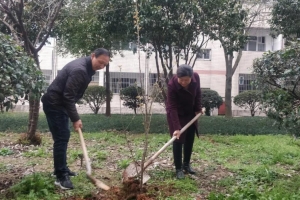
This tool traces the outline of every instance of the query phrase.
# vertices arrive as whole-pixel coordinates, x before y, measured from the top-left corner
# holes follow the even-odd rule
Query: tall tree
[[[185,63],[194,66],[196,59],[196,55],[209,39],[204,36],[201,27],[201,14],[196,1],[187,0],[181,1],[171,0],[165,1],[155,0],[153,1],[141,1],[138,8],[139,16],[140,36],[141,42],[150,55],[154,52],[159,82],[161,89],[173,74],[173,67],[178,66],[181,60]],[[123,48],[120,44],[129,41],[136,42],[134,19],[134,0],[103,0],[101,1],[96,1],[89,6],[77,6],[71,19],[65,16],[65,23],[61,25],[64,37],[67,41],[63,41],[63,47],[73,53],[74,51],[81,52],[88,52],[81,49],[88,49],[90,52],[92,45],[100,45],[112,50],[118,50]],[[75,0],[71,1],[82,4],[80,0]],[[68,6],[68,10],[72,10],[72,6]],[[146,49],[148,45],[152,48]],[[163,93],[164,98],[166,98],[164,91]],[[163,73],[163,77],[159,76]]]
[[[20,0],[16,1],[10,0],[0,0],[0,21],[1,25],[5,27],[1,29],[7,32],[12,35],[16,42],[23,47],[28,55],[34,59],[37,69],[40,69],[40,65],[39,60],[38,53],[42,48],[46,42],[53,28],[54,23],[60,11],[63,4],[63,0],[34,0],[36,1],[28,0]],[[30,96],[29,103],[29,119],[27,135],[30,141],[35,135],[39,115],[40,99],[40,94],[36,93],[32,91]]]
[[[257,82],[262,91],[263,104],[268,116],[276,120],[281,125],[287,127],[289,131],[298,137],[300,136],[299,132],[300,126],[300,55],[300,42],[294,42],[285,48],[285,49],[274,52],[269,52],[259,59],[255,60],[253,67],[257,78]]]
[[[157,0],[151,1],[142,1],[139,7],[140,33],[142,44],[150,43],[154,47],[151,49],[154,53],[159,83],[164,99],[166,99],[166,96],[163,85],[168,83],[168,81],[173,75],[173,68],[179,66],[180,62],[194,66],[196,59],[196,55],[202,47],[206,44],[208,40],[203,33],[202,26],[201,27],[203,16],[199,9],[198,1],[188,0],[184,0],[180,1],[176,0],[169,0],[165,1]],[[159,76],[163,73],[163,77]],[[163,78],[165,82],[160,79]]]
[[[133,36],[133,4],[128,0],[121,1],[115,0],[93,0],[87,1],[73,0],[69,0],[68,5],[63,11],[61,16],[62,22],[57,27],[55,32],[56,32],[58,40],[58,44],[62,53],[70,53],[76,56],[88,56],[95,48],[104,47],[114,54],[122,49],[122,41],[128,41],[129,35]],[[110,96],[109,79],[110,81],[109,72],[109,65],[106,68],[106,115],[110,116]]]
[[[262,19],[257,18],[265,10],[269,8],[268,0],[256,0],[252,2],[248,1],[232,0],[209,0],[205,1],[199,1],[200,7],[205,16],[203,23],[205,33],[209,35],[211,40],[219,40],[222,46],[224,52],[226,71],[225,94],[225,117],[232,117],[232,78],[237,68],[242,56],[242,50],[247,41],[248,36],[248,32],[254,23]]]
[[[269,52],[260,59],[257,59],[254,63],[253,69],[257,76],[257,82],[262,91],[263,104],[268,116],[276,120],[281,125],[287,128],[290,132],[299,138],[300,118],[300,59],[300,42],[295,40],[296,38],[300,38],[300,2],[296,0],[279,0],[274,2],[272,13],[272,17],[270,21],[272,30],[274,35],[283,34],[286,39],[288,40],[286,48],[282,50],[274,52]]]

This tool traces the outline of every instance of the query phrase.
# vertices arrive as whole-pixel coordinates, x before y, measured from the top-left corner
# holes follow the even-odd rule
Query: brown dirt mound
[[[105,197],[103,198],[104,200],[106,196],[107,198],[107,200],[110,199],[115,199],[134,200],[153,200],[153,198],[148,195],[146,195],[147,191],[146,186],[140,187],[140,181],[135,179],[130,179],[123,183],[123,188],[113,187],[108,191],[104,193]]]
[[[92,197],[87,197],[83,199],[82,198],[74,197],[70,197],[66,199],[69,200],[152,200],[156,199],[154,197],[147,194],[146,195],[147,191],[146,186],[140,187],[140,182],[137,180],[132,179],[123,183],[123,188],[115,187],[111,187],[111,189],[107,191],[103,191],[103,193],[95,194],[92,195]]]

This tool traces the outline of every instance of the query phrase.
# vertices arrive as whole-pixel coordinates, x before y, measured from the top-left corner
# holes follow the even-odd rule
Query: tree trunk
[[[39,140],[36,139],[36,133],[38,121],[39,115],[40,102],[39,98],[38,98],[34,95],[30,94],[29,97],[29,118],[28,125],[27,138],[30,142],[31,144],[40,145],[35,142]]]
[[[112,116],[111,115],[111,111],[110,100],[111,102],[110,95],[110,80],[109,67],[109,63],[106,67],[106,114],[104,114],[108,117]]]
[[[226,77],[225,94],[225,117],[232,117],[232,100],[231,96],[232,88],[232,64],[233,56],[225,55],[226,63]]]
[[[232,100],[231,96],[232,90],[232,77],[234,73],[237,68],[242,56],[242,49],[239,50],[234,65],[233,64],[233,57],[234,59],[233,52],[230,54],[229,54],[227,49],[223,47],[224,54],[225,58],[226,70],[226,74],[225,93],[225,117],[232,117]],[[224,43],[224,40],[223,42],[220,43]]]
[[[161,78],[160,69],[158,59],[158,53],[159,52],[155,51],[155,59],[157,71],[158,83],[159,87],[161,90],[164,101],[164,105],[166,108],[166,102],[167,96],[164,86],[164,84]]]
[[[96,107],[95,110],[94,114],[98,114],[100,108],[98,107]]]
[[[29,103],[29,117],[28,122],[27,139],[29,140],[30,144],[39,145],[41,141],[37,138],[36,133],[38,122],[39,115],[40,101],[40,95],[42,94],[35,94],[30,91],[28,95]],[[37,53],[33,53],[33,57],[34,59],[38,70],[40,70],[40,67],[38,55]]]
[[[206,107],[205,110],[205,114],[206,116],[210,116],[210,107]]]
[[[251,106],[250,107],[251,116],[254,117],[255,115],[255,105]]]

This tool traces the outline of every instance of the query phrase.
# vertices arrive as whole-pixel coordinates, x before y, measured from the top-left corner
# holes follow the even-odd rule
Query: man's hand
[[[180,130],[175,130],[173,134],[173,136],[176,136],[177,138],[178,140],[180,136],[181,135]]]
[[[77,120],[79,121],[73,122],[73,127],[75,131],[78,131],[79,128],[82,129],[83,125],[81,120]]]

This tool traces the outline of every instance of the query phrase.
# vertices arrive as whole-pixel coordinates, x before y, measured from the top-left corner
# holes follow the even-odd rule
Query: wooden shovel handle
[[[81,129],[79,127],[78,131],[80,139],[81,146],[82,146],[83,154],[86,164],[86,168],[88,176],[89,175],[91,175],[91,170],[90,159],[89,159],[87,151],[85,142],[83,136]]]
[[[151,157],[148,161],[144,163],[144,169],[145,169],[152,163],[154,159],[158,157],[158,155],[159,155],[171,144],[176,140],[176,136],[173,136],[164,146]],[[196,115],[193,119],[180,130],[180,134],[182,133],[202,115],[201,111],[200,113]]]
[[[79,127],[78,131],[80,139],[81,147],[82,145],[83,155],[86,163],[86,167],[87,173],[86,171],[87,176],[97,187],[105,190],[109,190],[111,188],[105,184],[101,181],[91,176],[91,168],[90,159],[89,159],[87,151],[86,146],[81,129]]]

